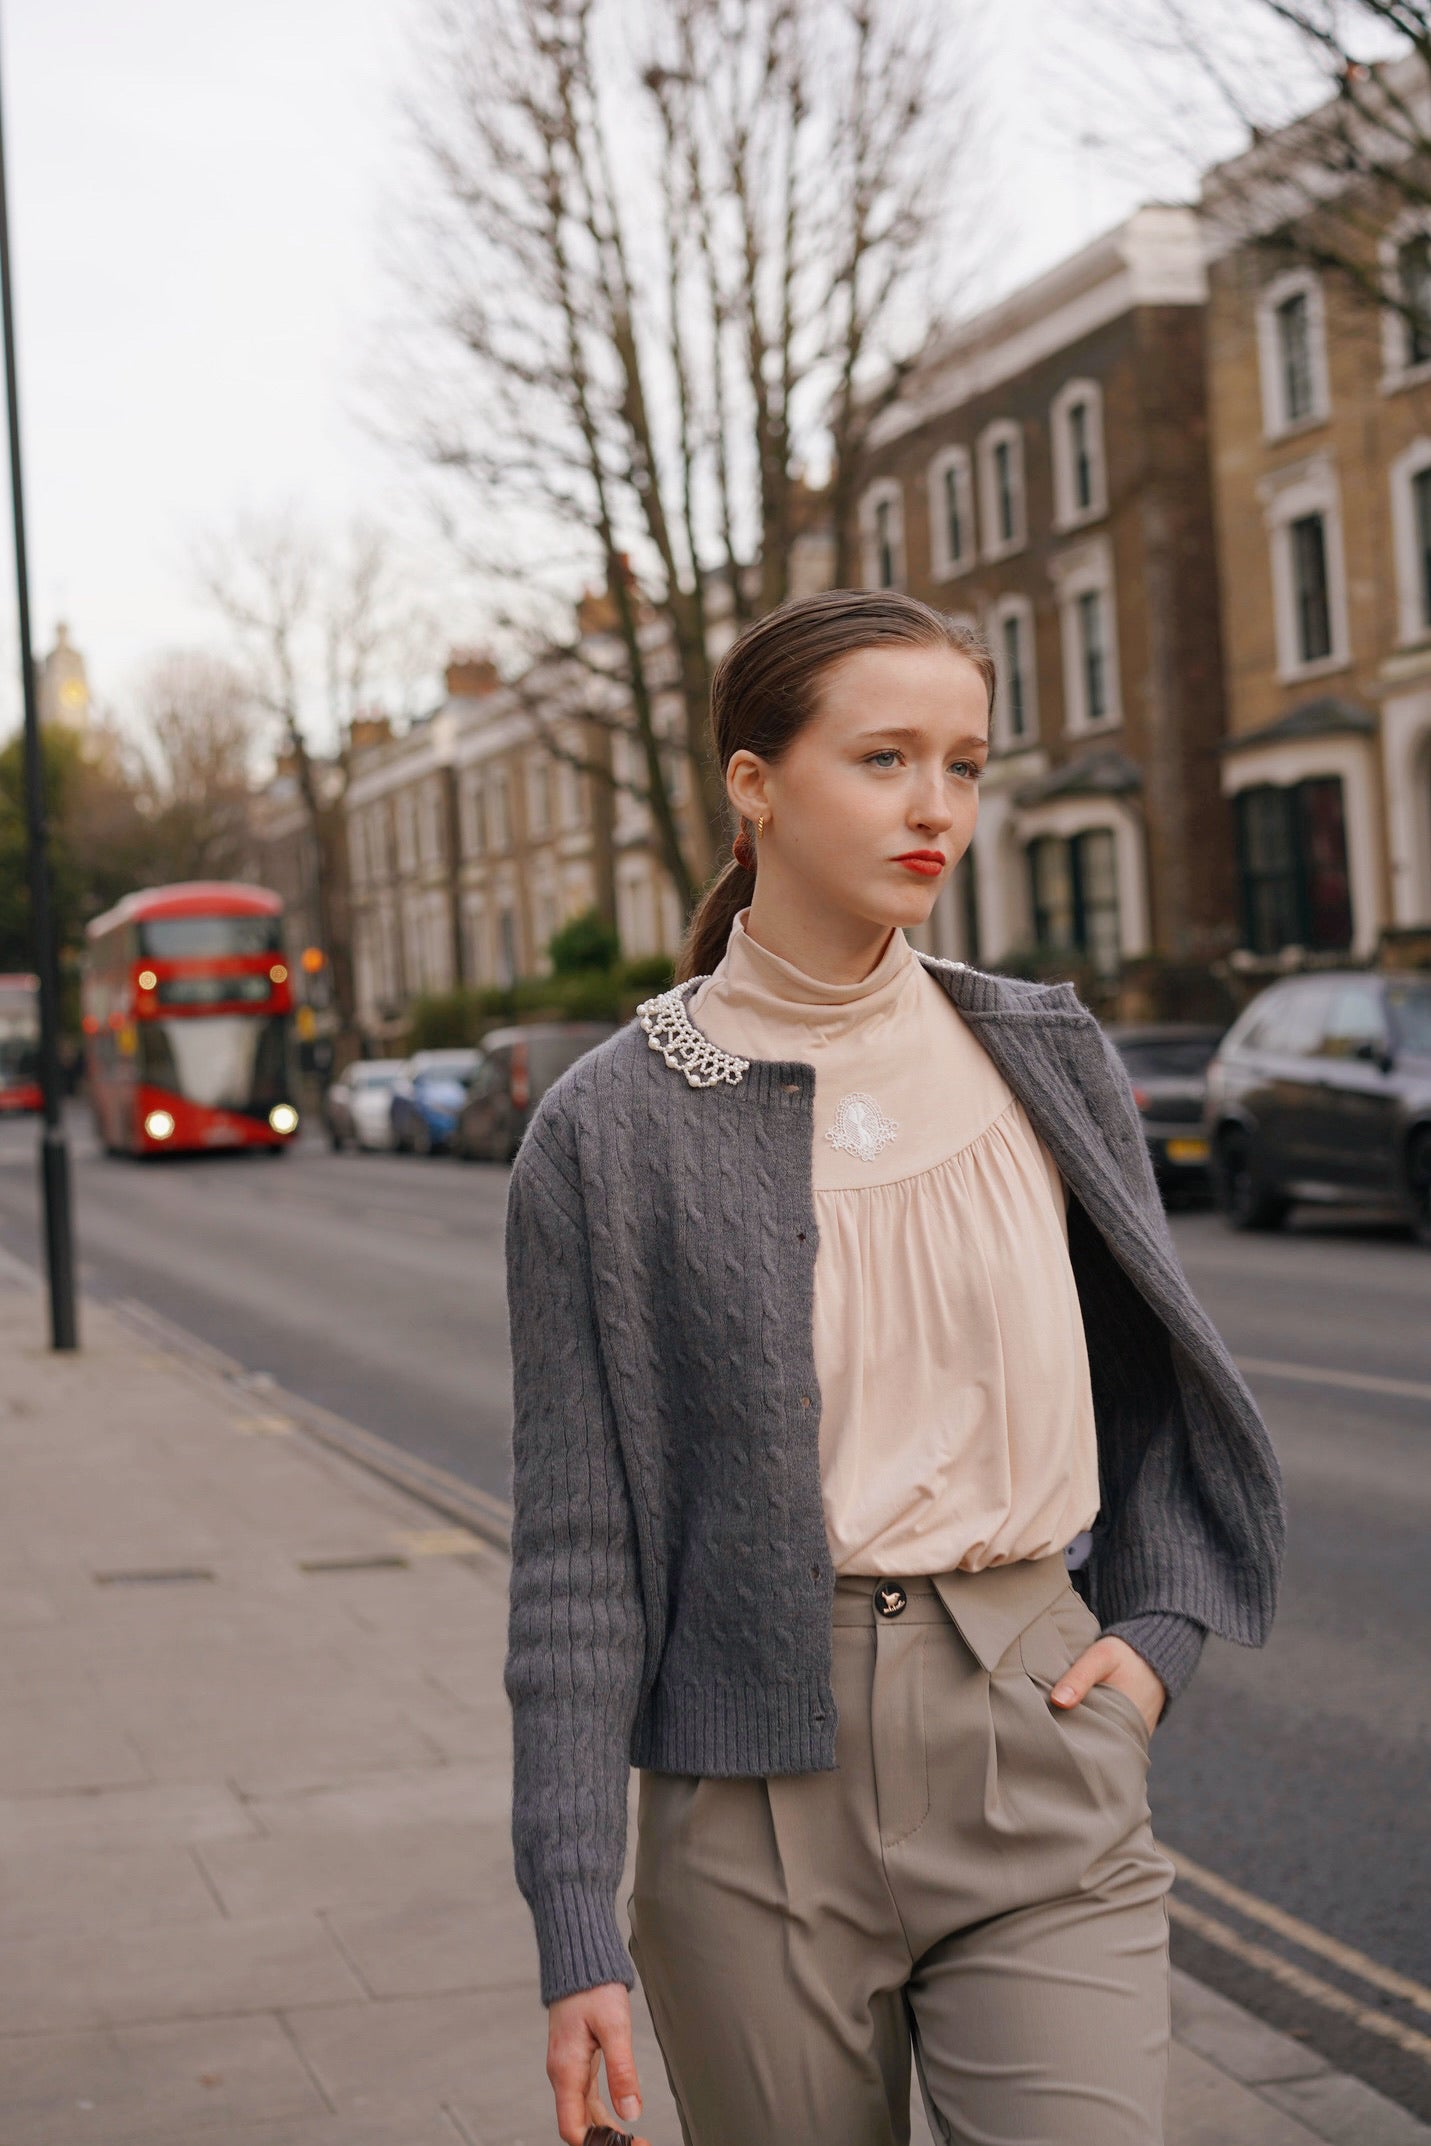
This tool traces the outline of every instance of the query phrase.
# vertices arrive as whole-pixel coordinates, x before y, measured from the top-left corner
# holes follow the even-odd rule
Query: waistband
[[[838,1575],[834,1584],[833,1621],[836,1628],[894,1629],[912,1624],[932,1624],[952,1620],[982,1666],[991,1671],[1020,1633],[1070,1588],[1069,1569],[1061,1551],[1044,1558],[1019,1560],[977,1571],[956,1570],[930,1575],[892,1576]]]

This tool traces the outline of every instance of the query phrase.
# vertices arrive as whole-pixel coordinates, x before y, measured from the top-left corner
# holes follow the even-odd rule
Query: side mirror
[[[1368,1038],[1358,1042],[1353,1055],[1356,1060],[1374,1065],[1384,1073],[1391,1073],[1395,1063],[1394,1054],[1388,1041]]]

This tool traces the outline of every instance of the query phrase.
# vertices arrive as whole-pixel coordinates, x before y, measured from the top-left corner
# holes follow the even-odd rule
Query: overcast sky
[[[122,708],[144,657],[165,647],[220,639],[194,595],[187,558],[194,533],[291,499],[319,524],[337,527],[355,510],[382,519],[414,514],[413,478],[363,430],[362,367],[385,299],[380,236],[403,179],[404,147],[396,100],[424,0],[246,0],[241,8],[184,0],[4,0],[3,64],[35,633],[43,651],[62,615],[86,655],[95,692]],[[1122,215],[1133,195],[1055,123],[1059,85],[1049,74],[1050,33],[1062,0],[1000,0],[993,14],[1001,197],[1013,240],[1000,269],[1004,285],[1040,268]],[[0,554],[0,729],[16,716],[12,571],[7,546]]]

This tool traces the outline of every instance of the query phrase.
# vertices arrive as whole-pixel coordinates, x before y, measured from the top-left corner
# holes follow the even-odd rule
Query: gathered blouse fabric
[[[890,1576],[992,1566],[1060,1551],[1091,1525],[1099,1507],[1097,1447],[1086,1341],[1068,1249],[1064,1184],[1024,1110],[949,998],[897,929],[873,972],[856,984],[831,984],[807,975],[748,936],[745,910],[735,918],[723,960],[687,1001],[691,1021],[717,1046],[753,1059],[806,1062],[816,1071],[812,1188],[818,1226],[813,1339],[821,1406],[819,1443],[823,1509],[835,1571]]]

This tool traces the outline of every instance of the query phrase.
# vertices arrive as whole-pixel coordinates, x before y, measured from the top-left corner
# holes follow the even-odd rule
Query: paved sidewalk
[[[57,1359],[44,1346],[42,1297],[16,1273],[0,1274],[0,2146],[546,2146],[553,2138],[531,1930],[511,1878],[507,1820],[508,1726],[500,1680],[506,1580],[502,1553],[308,1436],[268,1398],[164,1351],[94,1304],[83,1308],[84,1353]],[[1169,2146],[1427,2146],[1431,2132],[1219,1998],[1180,1977]],[[678,2146],[679,2130],[644,2012],[638,2048],[655,2146]]]

